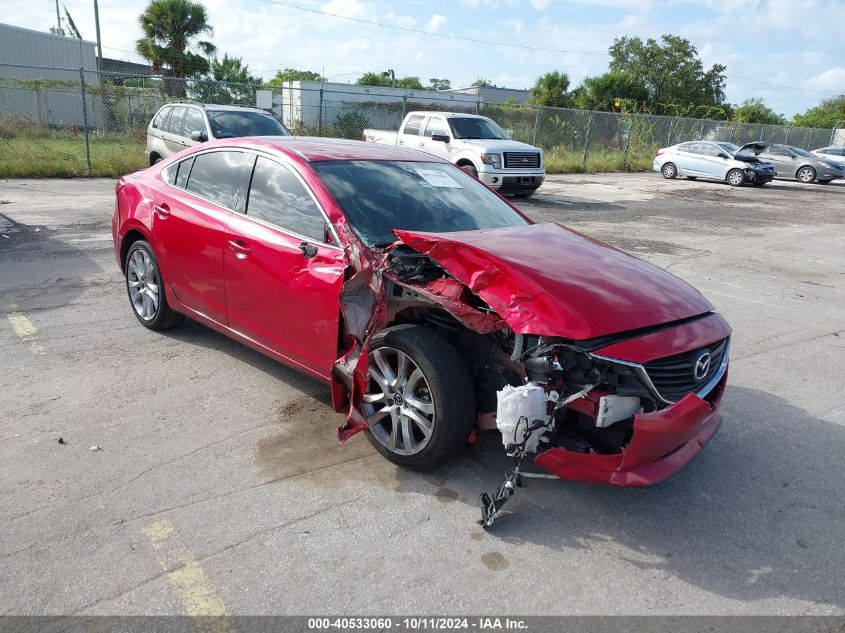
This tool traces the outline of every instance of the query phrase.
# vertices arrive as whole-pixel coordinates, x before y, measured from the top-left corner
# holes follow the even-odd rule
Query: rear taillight
[[[658,149],[656,155],[656,156],[660,156],[666,150],[662,149]]]

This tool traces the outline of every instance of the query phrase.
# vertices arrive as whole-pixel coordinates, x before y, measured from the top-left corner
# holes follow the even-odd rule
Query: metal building
[[[0,77],[13,77],[21,79],[42,79],[79,80],[79,71],[71,72],[26,68],[14,68],[14,66],[41,66],[45,67],[83,69],[87,71],[97,71],[97,62],[94,42],[3,24],[0,24]]]

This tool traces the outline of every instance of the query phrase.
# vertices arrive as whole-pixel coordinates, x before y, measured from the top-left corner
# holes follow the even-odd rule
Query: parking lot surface
[[[760,189],[661,178],[656,174],[555,176],[522,208],[536,220],[561,223],[624,248],[682,277],[707,295],[735,328],[722,430],[690,465],[665,484],[649,489],[618,489],[560,481],[531,481],[512,499],[490,533],[479,528],[478,493],[498,487],[509,464],[496,433],[485,435],[474,448],[430,474],[410,473],[385,462],[360,435],[339,447],[335,432],[343,417],[332,412],[326,387],[192,322],[162,334],[143,329],[132,315],[112,249],[109,224],[113,206],[112,180],[0,181],[0,614],[845,614],[845,390],[845,184],[809,185],[779,181]]]

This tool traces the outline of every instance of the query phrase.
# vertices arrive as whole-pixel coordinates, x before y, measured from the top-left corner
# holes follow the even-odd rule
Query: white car
[[[670,147],[659,149],[653,163],[653,170],[661,173],[666,179],[673,179],[680,175],[695,181],[698,177],[723,181],[733,186],[738,186],[748,183],[759,187],[774,179],[775,169],[771,163],[763,162],[751,153],[743,152],[736,146],[727,142],[694,141],[677,144]]]
[[[821,158],[831,159],[841,164],[845,158],[845,147],[826,147],[812,150],[813,154]]]
[[[542,183],[545,176],[543,152],[540,148],[510,139],[509,135],[490,118],[478,115],[435,111],[415,111],[407,114],[398,131],[367,129],[363,130],[363,140],[374,143],[399,146],[417,150],[448,160],[499,192],[525,198],[531,196]]]

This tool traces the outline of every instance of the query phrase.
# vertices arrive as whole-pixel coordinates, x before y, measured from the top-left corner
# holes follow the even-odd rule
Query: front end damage
[[[648,323],[647,317],[628,308],[632,326],[613,333],[585,329],[585,318],[576,314],[569,323],[553,322],[562,309],[554,305],[555,297],[505,269],[503,262],[450,236],[396,231],[401,241],[375,256],[361,248],[350,252],[353,269],[344,287],[341,309],[345,328],[345,352],[335,365],[335,407],[348,407],[347,423],[338,431],[341,442],[367,427],[359,408],[368,381],[367,346],[370,337],[388,325],[410,322],[429,326],[450,342],[466,363],[475,384],[478,429],[497,429],[497,408],[506,389],[530,387],[543,390],[543,411],[524,420],[523,428],[505,446],[521,461],[530,446],[537,452],[534,464],[554,477],[622,486],[647,486],[669,478],[693,458],[720,426],[718,407],[726,382],[731,330],[720,316],[690,300],[685,308],[669,307],[668,299],[657,297],[658,323]],[[600,250],[606,270],[618,262],[632,272],[631,256]],[[549,230],[546,245],[573,238]],[[515,473],[509,471],[510,489],[499,492],[509,497],[520,472],[518,462]],[[498,428],[513,428],[518,420],[498,420]],[[669,281],[657,280],[656,291],[671,290]],[[567,329],[596,336],[572,338]],[[541,441],[528,441],[535,433]]]

